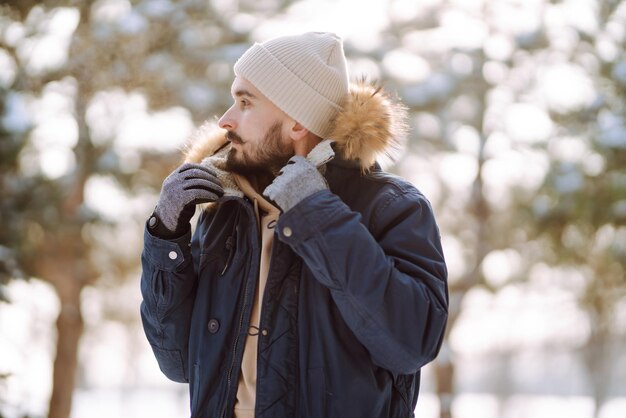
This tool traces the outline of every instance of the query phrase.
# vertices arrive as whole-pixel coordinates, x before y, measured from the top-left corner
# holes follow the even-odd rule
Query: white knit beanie
[[[341,38],[334,34],[311,32],[300,35],[275,38],[262,43],[256,43],[244,53],[242,57],[235,63],[234,70],[235,74],[246,79],[279,108],[310,131],[324,139],[330,134],[332,120],[340,110],[348,94],[348,77],[345,58]]]

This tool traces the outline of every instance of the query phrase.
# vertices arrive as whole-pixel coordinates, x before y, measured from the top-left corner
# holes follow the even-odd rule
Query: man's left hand
[[[324,178],[315,166],[305,158],[301,156],[294,156],[289,161],[281,170],[280,173],[268,187],[263,192],[264,196],[272,200],[285,212],[292,208],[309,196],[317,192],[329,188]]]

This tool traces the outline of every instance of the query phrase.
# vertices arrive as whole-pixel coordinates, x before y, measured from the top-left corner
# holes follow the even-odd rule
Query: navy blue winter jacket
[[[270,271],[262,301],[257,372],[256,417],[297,417],[413,417],[419,389],[420,368],[435,358],[442,342],[447,316],[447,273],[438,230],[429,201],[415,188],[404,180],[381,171],[377,164],[364,174],[361,161],[347,159],[341,154],[327,165],[325,176],[330,188],[310,196],[281,216],[276,224]],[[190,233],[177,240],[161,240],[146,230],[141,285],[143,300],[141,311],[145,332],[163,373],[173,381],[190,383],[191,417],[232,417],[242,356],[258,276],[260,252],[260,234],[252,205],[246,198],[226,196],[202,212],[190,244]]]

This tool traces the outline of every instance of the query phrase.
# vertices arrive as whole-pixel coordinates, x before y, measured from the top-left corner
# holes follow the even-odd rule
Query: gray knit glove
[[[175,238],[183,235],[190,227],[189,223],[195,212],[195,208],[197,204],[217,201],[223,194],[223,190],[214,172],[205,166],[199,164],[185,163],[175,170],[164,180],[158,202],[152,217],[148,221],[149,228],[154,235],[163,238]]]
[[[334,157],[334,152],[332,149],[330,140],[323,140],[308,154],[307,158],[300,156],[294,156],[289,161],[281,170],[279,175],[275,179],[265,190],[263,194],[268,198],[274,201],[285,213],[307,197],[317,192],[329,188],[318,168],[323,169],[328,161]]]
[[[279,175],[275,179],[264,191],[263,195],[272,200],[285,212],[289,210],[307,197],[317,192],[328,188],[327,183],[316,167],[305,158],[301,156],[294,156],[289,161],[281,170]]]

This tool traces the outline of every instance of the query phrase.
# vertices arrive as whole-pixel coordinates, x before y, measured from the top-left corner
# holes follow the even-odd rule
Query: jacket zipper
[[[227,389],[224,404],[222,410],[220,414],[220,418],[224,418],[227,406],[229,401],[228,401],[231,383],[232,381],[232,373],[235,365],[236,359],[236,353],[240,337],[241,331],[243,327],[244,318],[245,304],[248,298],[249,287],[250,281],[248,277],[244,290],[244,297],[243,295],[244,306],[242,306],[238,328],[232,352],[232,359],[227,375]],[[235,230],[235,232],[238,233],[238,225]],[[237,217],[237,223],[239,218]],[[257,276],[258,278],[258,271]]]
[[[242,307],[239,324],[238,330],[232,352],[232,359],[231,364],[228,371],[227,378],[227,389],[225,401],[220,417],[224,418],[229,396],[231,382],[232,380],[232,374],[236,359],[235,358],[240,335],[243,324],[244,316],[244,310]],[[247,282],[244,291],[244,303],[247,299],[248,290],[249,286],[249,282]]]

